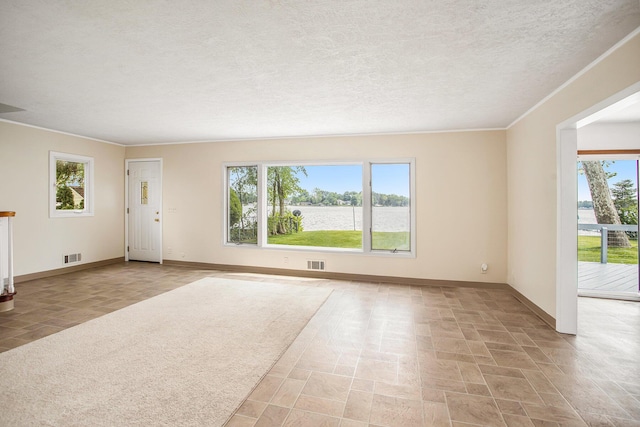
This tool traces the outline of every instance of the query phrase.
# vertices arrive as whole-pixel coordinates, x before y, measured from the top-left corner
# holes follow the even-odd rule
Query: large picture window
[[[267,244],[350,249],[362,249],[362,165],[343,165],[267,166],[268,212]]]
[[[94,160],[90,157],[55,152],[51,151],[50,156],[50,217],[93,216],[93,168]]]
[[[226,244],[248,244],[266,248],[308,249],[366,253],[411,254],[415,253],[413,192],[414,174],[413,160],[383,162],[315,163],[293,163],[283,164],[265,163],[254,165],[225,165]]]

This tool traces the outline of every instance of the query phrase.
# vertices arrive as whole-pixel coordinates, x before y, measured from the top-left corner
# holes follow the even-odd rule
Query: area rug
[[[331,293],[329,289],[215,278],[205,278],[174,290],[28,344],[0,354],[0,426],[48,425],[53,426],[199,425],[214,426],[223,425],[296,337]]]

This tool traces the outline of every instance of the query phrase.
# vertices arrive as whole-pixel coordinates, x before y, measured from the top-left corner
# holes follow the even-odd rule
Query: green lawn
[[[321,231],[306,231],[285,235],[268,236],[268,244],[320,247],[349,248],[362,248],[362,231],[327,230]],[[398,249],[399,250],[410,250],[408,232],[373,232],[373,245],[375,249],[388,250]]]
[[[600,246],[601,240],[600,236],[578,236],[578,261],[595,262],[600,262]],[[609,263],[634,264],[638,264],[638,239],[630,240],[632,247],[630,248],[609,248],[607,254]]]

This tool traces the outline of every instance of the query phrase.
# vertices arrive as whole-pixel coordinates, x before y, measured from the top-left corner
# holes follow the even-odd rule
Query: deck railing
[[[608,233],[608,231],[617,231],[634,232],[638,232],[638,225],[631,225],[609,224],[578,224],[578,230],[600,231],[601,237],[601,263],[606,264],[607,262]]]

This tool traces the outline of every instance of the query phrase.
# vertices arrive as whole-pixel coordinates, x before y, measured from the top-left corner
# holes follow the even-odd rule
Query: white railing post
[[[15,292],[14,282],[13,261],[13,218],[16,212],[0,211],[0,218],[4,220],[6,217],[6,227],[7,225],[6,236],[7,242],[6,246],[0,245],[0,298],[0,303],[8,301],[12,299]],[[6,259],[7,273],[7,279],[5,283],[5,274],[3,266]],[[0,243],[4,243],[4,238],[0,238]]]
[[[6,289],[5,280],[5,253],[4,255],[5,250],[5,246],[4,241],[5,237],[5,226],[9,227],[8,226],[8,221],[4,217],[0,217],[0,295],[4,294]]]
[[[8,242],[7,246],[8,254],[8,267],[7,265],[8,273],[8,282],[7,287],[8,293],[12,294],[15,293],[14,281],[13,262],[13,216],[9,216],[7,219],[8,226],[7,231],[7,238]]]
[[[603,264],[607,264],[607,259],[608,237],[608,228],[606,227],[602,227],[601,230],[601,261],[599,261]]]

